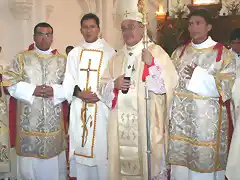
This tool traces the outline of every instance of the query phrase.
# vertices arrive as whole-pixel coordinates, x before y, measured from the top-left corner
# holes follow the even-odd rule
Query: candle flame
[[[159,5],[159,8],[157,12],[156,11],[156,15],[165,15],[166,14],[163,9],[163,6],[161,5]]]

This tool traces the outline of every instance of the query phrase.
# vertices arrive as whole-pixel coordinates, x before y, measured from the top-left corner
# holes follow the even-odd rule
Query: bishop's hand
[[[124,79],[124,76],[126,75],[122,75],[118,77],[114,82],[114,88],[118,90],[125,90],[129,89],[131,84],[130,80],[128,80]]]
[[[149,66],[152,64],[153,57],[149,50],[144,48],[142,51],[142,61]]]

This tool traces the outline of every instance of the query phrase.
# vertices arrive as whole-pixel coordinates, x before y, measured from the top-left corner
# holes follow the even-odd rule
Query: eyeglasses
[[[124,32],[128,31],[132,31],[137,27],[133,24],[131,24],[126,27],[121,27],[121,31]]]
[[[53,35],[53,33],[45,33],[41,32],[37,32],[36,31],[35,36],[44,37],[42,36],[52,37]]]

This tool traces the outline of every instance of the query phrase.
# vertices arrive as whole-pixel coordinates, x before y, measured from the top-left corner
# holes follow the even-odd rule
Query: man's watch
[[[80,92],[81,92],[81,90],[77,84],[74,88],[73,96],[76,96],[77,98],[77,93]]]

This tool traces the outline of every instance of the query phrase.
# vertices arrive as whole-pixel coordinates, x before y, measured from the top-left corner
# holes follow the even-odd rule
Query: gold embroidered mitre
[[[120,0],[118,5],[117,8],[117,15],[119,19],[119,22],[121,22],[125,20],[135,20],[141,22],[142,22],[143,18],[143,14],[140,12],[141,8],[142,0]]]

